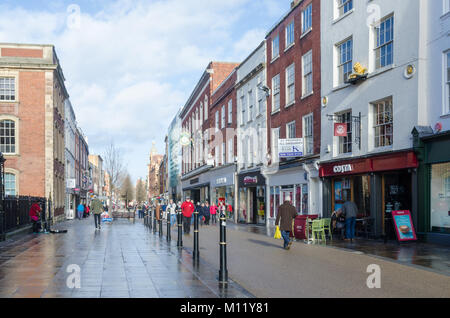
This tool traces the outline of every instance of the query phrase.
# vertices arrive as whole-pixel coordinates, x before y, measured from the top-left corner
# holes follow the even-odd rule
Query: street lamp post
[[[199,213],[200,212],[196,211],[194,213],[194,244],[193,259],[198,261],[199,257],[199,223],[198,217]]]
[[[177,218],[178,232],[178,236],[177,247],[179,247],[179,248],[183,247],[182,234],[182,213],[181,209],[178,209]]]
[[[226,218],[225,214],[221,211],[219,222],[220,220],[220,262],[219,279],[219,283],[223,284],[227,284],[228,282],[227,260],[226,253]]]

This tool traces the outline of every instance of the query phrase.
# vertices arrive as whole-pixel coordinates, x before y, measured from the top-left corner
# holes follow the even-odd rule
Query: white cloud
[[[253,14],[245,11],[246,5],[257,6],[252,0],[188,0],[140,1],[120,0],[116,1],[95,1],[96,5],[103,4],[102,11],[88,12],[81,5],[80,29],[69,28],[67,24],[68,14],[65,7],[48,12],[0,6],[0,42],[41,43],[54,44],[67,80],[67,86],[78,122],[89,139],[91,152],[102,153],[106,142],[113,138],[121,147],[128,150],[127,157],[130,172],[134,178],[145,176],[148,157],[152,141],[155,140],[160,151],[164,150],[163,142],[168,126],[191,92],[207,63],[212,60],[229,59],[236,62],[244,58],[263,40],[265,31],[259,24],[235,34],[236,26]],[[278,0],[265,0],[261,7],[279,8]]]

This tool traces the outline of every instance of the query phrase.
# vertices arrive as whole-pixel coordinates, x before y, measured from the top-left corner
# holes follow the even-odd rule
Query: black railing
[[[47,202],[45,198],[37,197],[19,196],[13,197],[9,196],[4,198],[4,229],[5,233],[13,231],[27,226],[31,224],[31,219],[29,213],[32,204],[36,203],[40,203],[41,209],[41,220],[45,222],[45,213],[47,206]]]

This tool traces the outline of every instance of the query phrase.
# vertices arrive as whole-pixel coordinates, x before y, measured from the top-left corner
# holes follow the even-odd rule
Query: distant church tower
[[[148,178],[147,182],[148,188],[148,198],[151,199],[161,194],[159,183],[159,169],[161,162],[163,159],[162,155],[157,154],[156,143],[157,142],[153,141],[152,146],[150,153],[148,168]]]

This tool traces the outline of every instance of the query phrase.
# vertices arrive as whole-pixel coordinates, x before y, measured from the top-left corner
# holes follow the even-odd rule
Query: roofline
[[[237,67],[235,67],[230,73],[222,82],[212,93],[211,98],[212,100],[212,97],[218,90],[224,86],[226,81],[231,78],[233,74],[237,72]]]
[[[299,5],[305,1],[306,0],[299,0],[295,5],[290,8],[288,12],[281,17],[270,29],[270,31],[268,31],[265,37],[267,38],[283,21],[291,14],[291,12],[295,10]]]
[[[264,39],[258,46],[258,47],[251,52],[239,65],[238,67],[237,65],[237,69],[241,69],[239,68],[248,61],[266,42],[266,39]]]

